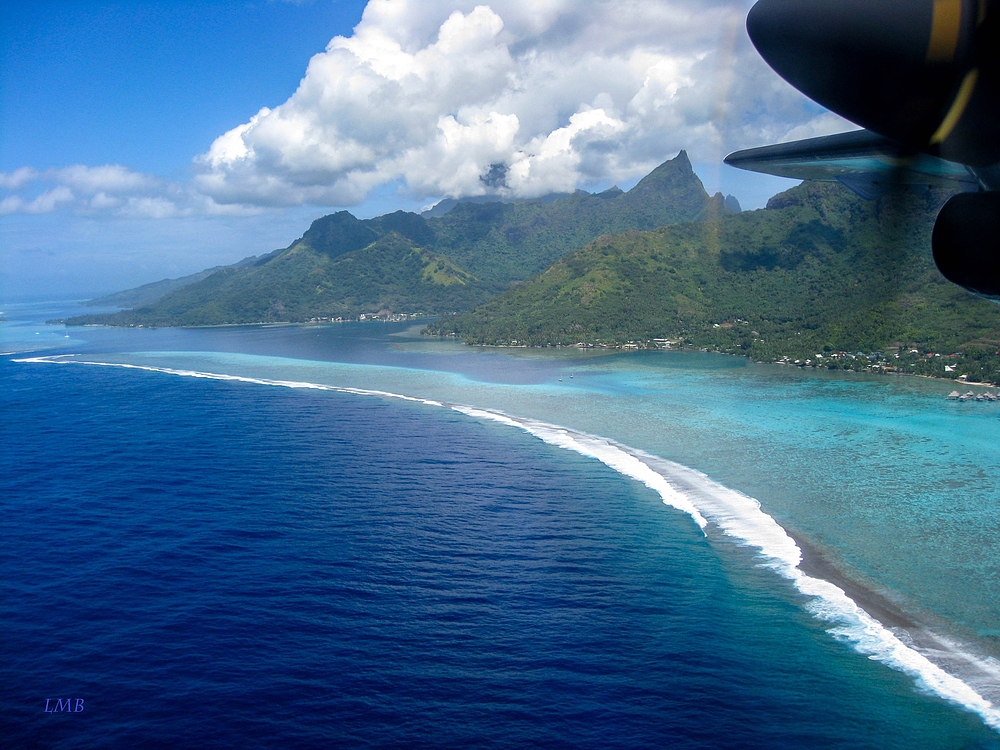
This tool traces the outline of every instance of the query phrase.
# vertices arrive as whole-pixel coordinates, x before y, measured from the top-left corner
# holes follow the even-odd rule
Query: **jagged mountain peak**
[[[691,163],[685,150],[681,150],[674,158],[666,161],[657,167],[636,184],[628,193],[635,194],[652,191],[658,191],[667,186],[696,185],[704,191],[701,181],[695,174]]]

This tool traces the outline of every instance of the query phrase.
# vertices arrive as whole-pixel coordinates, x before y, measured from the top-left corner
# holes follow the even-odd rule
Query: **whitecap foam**
[[[665,504],[689,514],[702,529],[707,525],[707,521],[695,505],[681,493],[675,490],[663,476],[655,471],[636,454],[607,439],[535,420],[515,417],[496,411],[449,403],[450,408],[473,417],[484,418],[521,428],[545,442],[598,460],[622,474],[643,483],[658,493]]]
[[[775,519],[766,513],[756,499],[720,484],[693,469],[601,437],[533,419],[513,416],[499,411],[376,390],[336,386],[299,381],[277,380],[134,364],[85,361],[61,354],[12,360],[23,363],[81,364],[141,370],[196,378],[381,397],[452,409],[474,418],[485,419],[521,429],[547,443],[595,459],[656,491],[666,505],[688,514],[703,531],[710,524],[741,545],[758,550],[762,563],[790,582],[809,599],[806,607],[815,618],[830,624],[830,634],[851,644],[856,651],[910,676],[921,689],[978,714],[986,725],[1000,733],[1000,710],[981,693],[1000,693],[1000,662],[975,656],[935,633],[929,640],[941,647],[940,653],[909,644],[863,609],[840,588],[830,581],[808,575],[799,568],[803,553],[795,541]],[[930,658],[942,663],[964,663],[975,679],[963,681]]]

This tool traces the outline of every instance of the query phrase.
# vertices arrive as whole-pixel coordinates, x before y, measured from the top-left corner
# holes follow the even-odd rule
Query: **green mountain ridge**
[[[223,269],[200,282],[168,294],[153,306],[102,316],[82,316],[67,323],[107,323],[119,325],[188,326],[257,322],[312,321],[358,317],[358,310],[387,315],[400,310],[445,310],[468,309],[489,296],[476,279],[441,256],[420,247],[394,230],[361,249],[341,252],[335,255],[314,249],[308,242],[299,242],[265,263],[240,269]]]
[[[95,307],[112,307],[131,308],[147,306],[152,304],[170,292],[198,282],[225,268],[239,268],[259,262],[266,256],[250,256],[229,266],[217,266],[192,274],[176,278],[168,278],[142,285],[138,287],[88,300],[83,305]]]
[[[668,226],[650,231],[603,236],[554,263],[543,273],[463,315],[438,321],[429,332],[460,337],[473,344],[532,346],[689,347],[746,355],[756,359],[835,368],[892,370],[954,377],[964,374],[973,379],[1000,380],[1000,307],[947,282],[937,271],[930,254],[930,235],[935,214],[947,195],[887,197],[873,202],[863,201],[837,184],[805,183],[773,198],[766,209],[722,217],[716,222]],[[959,356],[927,358],[927,353]]]
[[[81,316],[64,321],[68,324],[178,326],[349,319],[365,314],[440,314],[466,310],[545,269],[560,257],[602,234],[715,217],[735,210],[721,194],[709,197],[684,151],[663,164],[626,193],[614,188],[596,195],[580,191],[570,195],[507,203],[459,202],[442,215],[429,217],[401,211],[362,221],[345,210],[317,219],[299,240],[246,266],[223,268],[196,282],[174,289],[150,303],[117,313]]]

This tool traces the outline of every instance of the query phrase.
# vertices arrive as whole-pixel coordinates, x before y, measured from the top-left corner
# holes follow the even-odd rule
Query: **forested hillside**
[[[865,202],[836,184],[806,183],[772,199],[767,209],[723,217],[717,221],[602,237],[556,262],[545,272],[464,315],[440,321],[431,331],[459,336],[472,343],[510,345],[683,346],[743,354],[762,360],[781,360],[833,367],[888,367],[943,375],[946,364],[939,356],[928,365],[927,354],[961,354],[964,370],[971,378],[995,373],[1000,345],[1000,306],[973,296],[942,278],[932,262],[929,239],[934,216],[945,195],[891,197]]]

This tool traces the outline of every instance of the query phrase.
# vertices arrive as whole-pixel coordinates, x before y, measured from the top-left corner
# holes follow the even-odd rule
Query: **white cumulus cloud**
[[[88,167],[81,165],[75,165],[46,173],[48,177],[84,194],[92,195],[100,192],[111,193],[128,193],[152,189],[158,186],[159,181],[151,176],[131,171],[120,165],[109,165],[94,167]]]
[[[10,191],[22,191],[0,198],[0,215],[17,213],[40,214],[68,208],[72,208],[85,213],[115,211],[147,196],[178,190],[175,186],[168,186],[153,176],[132,171],[121,165],[107,165],[92,167],[78,164],[59,169],[39,170],[23,167],[10,173],[0,173],[0,189]],[[170,199],[159,197],[157,201],[163,202]]]
[[[38,171],[30,167],[22,167],[10,173],[0,173],[0,188],[10,190],[15,190],[20,188],[25,185],[30,183],[37,179]]]
[[[685,147],[696,161],[717,161],[730,149],[784,139],[792,129],[823,130],[829,123],[809,124],[819,113],[769,70],[752,49],[742,27],[748,3],[714,0],[371,0],[351,37],[334,37],[325,50],[313,57],[297,90],[282,105],[263,108],[243,124],[222,135],[198,159],[194,187],[217,203],[274,206],[303,204],[346,205],[360,203],[375,186],[400,182],[414,197],[469,196],[493,192],[522,198],[639,176]]]
[[[34,214],[50,213],[58,209],[66,207],[74,202],[75,197],[71,190],[64,186],[57,186],[39,194],[30,200],[18,195],[7,196],[0,203],[0,215],[17,213]]]

